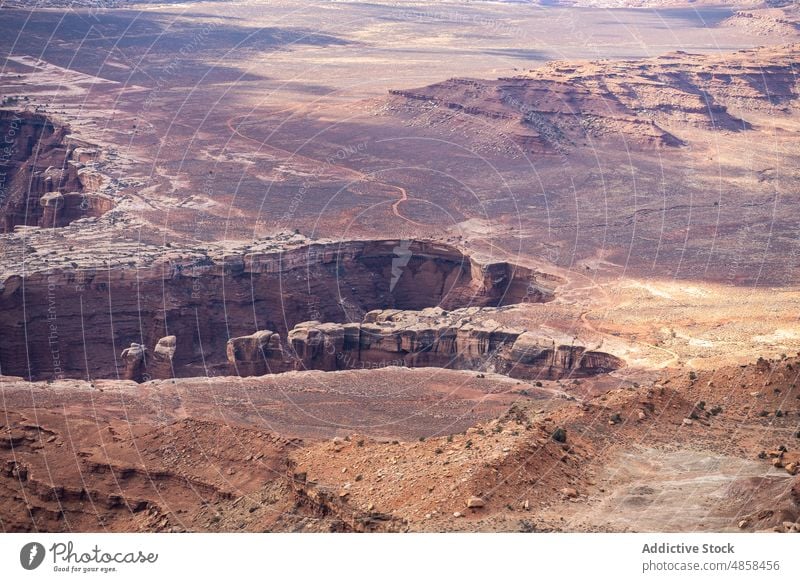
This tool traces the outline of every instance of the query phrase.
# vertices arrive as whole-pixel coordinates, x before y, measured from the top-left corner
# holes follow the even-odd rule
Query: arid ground
[[[800,531],[800,11],[792,2],[520,2],[180,1],[0,2],[0,140],[0,531]]]

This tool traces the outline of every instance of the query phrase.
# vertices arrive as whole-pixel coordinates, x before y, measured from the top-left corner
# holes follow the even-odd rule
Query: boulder
[[[484,507],[485,503],[483,499],[476,496],[472,496],[467,499],[466,504],[467,508],[475,509]]]
[[[557,442],[564,443],[567,441],[567,436],[566,429],[561,427],[557,427],[551,435],[553,440]]]

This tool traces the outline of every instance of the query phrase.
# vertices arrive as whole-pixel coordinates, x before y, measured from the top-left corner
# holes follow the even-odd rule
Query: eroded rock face
[[[284,363],[286,359],[280,337],[277,333],[267,330],[262,330],[248,336],[239,337],[228,340],[226,351],[228,361],[231,367],[231,373],[244,376],[260,375],[285,371],[290,368]]]
[[[482,308],[467,308],[449,312],[440,308],[431,308],[420,311],[378,310],[367,313],[362,323],[337,324],[314,321],[302,322],[288,333],[287,349],[281,345],[278,333],[262,332],[229,341],[228,356],[232,369],[244,375],[293,370],[313,369],[326,371],[394,366],[435,367],[492,371],[518,378],[533,378],[554,379],[569,376],[578,377],[611,371],[622,366],[622,361],[610,354],[588,349],[569,338],[548,330],[526,331],[503,326],[490,319],[474,320]],[[265,340],[268,336],[273,348],[267,350]]]
[[[101,174],[85,166],[83,160],[92,162],[95,158],[86,155],[87,148],[77,148],[68,138],[68,127],[54,122],[44,115],[23,111],[1,110],[0,115],[0,131],[6,151],[0,159],[2,177],[0,184],[0,232],[10,232],[18,225],[49,227],[62,227],[77,219],[100,216],[115,206],[111,198],[92,192],[103,185],[104,179]]]
[[[175,335],[163,337],[159,340],[151,351],[144,345],[135,342],[121,352],[120,357],[123,363],[124,371],[124,379],[140,382],[156,379],[173,378],[173,366],[172,361],[177,345],[177,339]]]
[[[61,227],[81,218],[100,216],[114,207],[113,200],[108,196],[92,193],[72,192],[64,194],[57,192],[50,192],[40,198],[40,204],[42,208],[42,216],[39,225],[45,227]]]
[[[129,347],[123,350],[120,356],[124,366],[124,379],[137,381],[138,382],[143,380],[146,367],[145,361],[146,355],[146,349],[144,345],[136,343],[131,343]]]
[[[132,378],[145,373],[153,377],[192,376],[229,372],[230,349],[236,366],[243,366],[242,374],[267,373],[255,356],[267,341],[263,338],[240,340],[259,330],[270,330],[286,341],[290,330],[302,322],[360,323],[366,312],[377,309],[420,310],[429,307],[497,306],[526,301],[537,302],[551,300],[554,281],[534,271],[503,262],[481,264],[452,246],[428,241],[414,241],[403,246],[410,254],[398,269],[397,239],[309,244],[290,248],[281,245],[234,254],[222,249],[218,255],[165,249],[142,264],[128,262],[109,268],[99,262],[53,269],[45,262],[39,270],[28,270],[24,282],[20,275],[8,275],[0,283],[0,368],[5,374],[37,379],[51,378],[55,374],[53,349],[59,353],[59,373],[65,377],[116,377],[120,346],[141,343],[146,351],[144,369],[137,363],[138,351],[127,350],[125,372]],[[304,359],[325,361],[314,365],[323,368],[332,365],[315,345],[314,331],[305,339],[298,329],[292,337],[302,341]],[[173,350],[156,344],[167,335],[177,337],[171,357],[159,360],[159,353]],[[278,372],[287,367],[277,346],[267,358]],[[327,328],[323,335],[330,340],[334,331]],[[83,338],[82,329],[94,330]]]

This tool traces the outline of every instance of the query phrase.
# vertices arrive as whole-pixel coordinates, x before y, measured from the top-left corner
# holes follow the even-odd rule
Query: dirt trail
[[[361,172],[342,166],[337,166],[331,165],[330,168],[336,172],[341,179],[357,182],[369,182],[397,190],[399,192],[400,198],[392,204],[392,214],[397,217],[411,224],[421,227],[429,227],[430,225],[418,222],[403,215],[399,209],[400,204],[408,201],[409,199],[406,189],[395,185],[377,181],[371,177]],[[243,133],[233,123],[236,117],[232,117],[227,120],[226,124],[229,130],[234,134],[242,138],[255,143],[261,148],[276,154],[288,154],[289,158],[318,166],[321,161],[291,151],[269,145],[264,141],[258,140]]]

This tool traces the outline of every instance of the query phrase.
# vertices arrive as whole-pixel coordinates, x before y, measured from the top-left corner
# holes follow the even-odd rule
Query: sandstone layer
[[[68,127],[53,121],[43,114],[0,109],[0,133],[3,137],[3,151],[0,161],[2,180],[0,184],[0,232],[10,232],[18,225],[49,227],[60,227],[82,218],[100,216],[115,206],[112,197],[98,192],[106,183],[106,178],[92,167],[99,156],[99,151],[71,138]]]
[[[506,262],[479,263],[452,246],[426,241],[378,240],[286,245],[268,241],[233,254],[224,248],[162,250],[134,264],[103,268],[96,257],[87,257],[82,268],[55,268],[45,263],[23,275],[8,275],[0,285],[0,322],[7,331],[0,340],[0,367],[4,374],[33,378],[76,377],[121,377],[132,378],[204,375],[228,370],[228,340],[268,329],[284,337],[299,322],[314,320],[336,323],[360,322],[366,311],[391,308],[417,310],[438,305],[445,309],[473,306],[496,306],[522,302],[540,302],[552,299],[553,278]],[[270,339],[261,337],[252,340],[256,350]]]
[[[529,331],[505,326],[491,319],[494,309],[475,307],[450,311],[435,307],[420,311],[378,310],[367,313],[361,323],[338,324],[315,321],[301,322],[289,332],[285,342],[279,334],[267,330],[251,335],[229,340],[227,353],[232,372],[244,375],[254,375],[304,369],[331,370],[380,368],[389,366],[432,367],[498,372],[516,378],[540,378],[553,379],[568,376],[578,377],[612,371],[623,365],[621,360],[609,354],[589,349],[569,337],[544,329]]]

